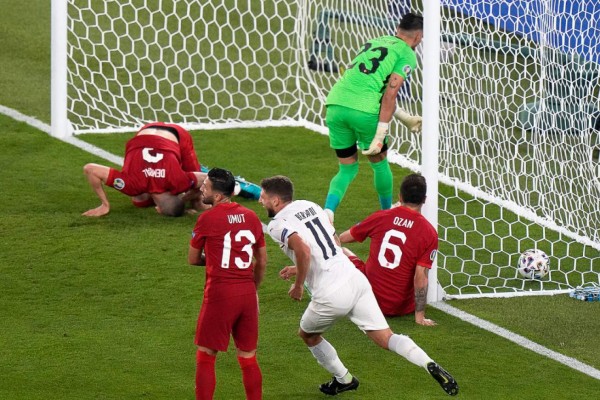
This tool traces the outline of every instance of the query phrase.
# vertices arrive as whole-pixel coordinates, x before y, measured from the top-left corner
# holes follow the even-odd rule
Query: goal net
[[[439,233],[438,280],[448,295],[458,297],[513,295],[562,291],[586,283],[600,281],[600,182],[599,141],[600,4],[582,0],[487,1],[441,0],[439,144]],[[67,4],[65,67],[66,118],[73,133],[132,131],[149,120],[171,121],[192,129],[268,126],[304,126],[326,134],[323,100],[366,39],[393,33],[400,16],[408,10],[423,14],[422,1],[398,0],[168,0],[116,0],[112,1],[64,0]],[[401,125],[393,124],[393,162],[417,171],[421,163],[421,137],[410,134]],[[523,280],[515,269],[520,252],[537,247],[551,256],[551,273],[542,280]],[[398,102],[413,113],[422,114],[422,74],[419,68],[401,91]]]

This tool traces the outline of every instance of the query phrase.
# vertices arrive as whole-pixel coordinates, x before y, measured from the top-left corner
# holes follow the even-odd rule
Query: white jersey
[[[310,266],[305,282],[306,286],[314,301],[321,298],[341,287],[356,274],[361,274],[343,252],[341,248],[335,241],[335,230],[329,221],[328,217],[321,207],[315,203],[303,200],[298,200],[292,202],[279,211],[269,224],[268,229],[269,234],[295,264],[296,260],[295,254],[288,246],[288,239],[293,234],[298,234],[310,248],[311,255]]]

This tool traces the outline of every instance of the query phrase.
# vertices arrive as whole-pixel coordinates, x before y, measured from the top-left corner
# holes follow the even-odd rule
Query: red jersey
[[[436,255],[438,246],[438,235],[432,225],[418,212],[406,207],[401,206],[392,209],[377,211],[350,229],[350,234],[356,241],[363,242],[368,236],[371,240],[369,254],[365,269],[365,273],[371,285],[382,312],[386,315],[404,315],[414,312],[415,307],[414,298],[414,277],[417,264],[425,267],[430,268]]]
[[[192,138],[189,132],[179,125],[160,122],[153,122],[143,126],[138,132],[148,128],[163,128],[172,132],[175,131],[179,143],[181,159],[181,166],[184,171],[195,172],[199,172],[201,167],[196,155]]]
[[[111,186],[129,196],[134,196],[146,193],[162,193],[169,192],[173,194],[179,194],[197,185],[197,179],[193,173],[182,171],[179,145],[172,141],[156,135],[142,135],[133,137],[127,142],[123,169],[119,171],[111,168],[109,174],[106,185]]]
[[[204,294],[204,303],[245,294],[256,293],[256,286],[254,280],[254,271],[253,258],[254,252],[265,245],[264,235],[262,225],[255,212],[234,202],[219,204],[205,211],[199,216],[193,231],[190,245],[197,250],[204,250],[206,262],[206,278]]]

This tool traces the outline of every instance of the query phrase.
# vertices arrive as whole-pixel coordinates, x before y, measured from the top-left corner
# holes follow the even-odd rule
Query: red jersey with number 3
[[[146,193],[167,193],[178,194],[188,190],[198,184],[194,173],[182,171],[179,144],[159,136],[153,135],[140,135],[133,138],[127,142],[123,170],[110,169],[106,185],[111,186],[129,196],[134,196]]]
[[[260,248],[265,246],[262,224],[255,212],[234,202],[219,204],[205,211],[199,216],[193,231],[190,245],[197,250],[204,250],[206,262],[206,278],[204,294],[204,303],[245,294],[256,293],[256,288],[254,280],[254,272],[253,255]]]
[[[432,225],[418,212],[402,206],[392,209],[378,211],[372,214],[363,221],[351,228],[350,233],[355,240],[362,242],[367,238],[371,239],[369,255],[365,268],[365,273],[372,286],[375,295],[383,313],[388,316],[408,314],[414,312],[415,307],[414,298],[414,276],[417,264],[430,269],[436,255],[438,246],[438,235]]]

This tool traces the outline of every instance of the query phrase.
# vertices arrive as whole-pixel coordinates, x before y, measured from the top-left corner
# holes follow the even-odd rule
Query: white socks
[[[335,349],[327,340],[323,339],[318,345],[312,347],[308,347],[311,352],[321,366],[337,378],[340,383],[351,383],[352,376],[339,358]],[[390,338],[388,344],[389,350],[394,352],[416,365],[427,369],[427,364],[433,361],[412,339],[405,335],[393,334]]]
[[[427,363],[434,361],[411,339],[405,335],[394,334],[389,338],[388,346],[389,350],[394,352],[402,356],[414,364],[427,369]]]
[[[352,379],[352,375],[348,371],[339,358],[335,349],[330,343],[324,339],[317,345],[312,347],[308,347],[309,349],[320,365],[332,374],[342,383],[350,383]]]

